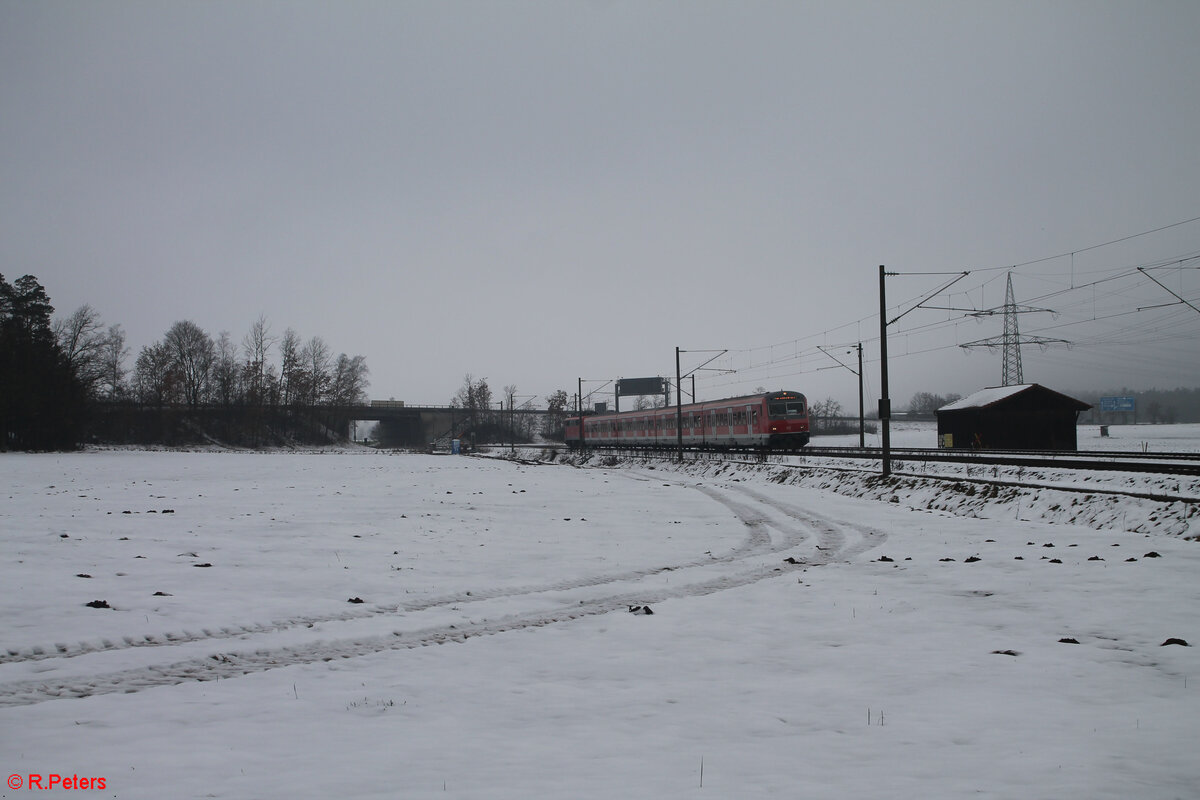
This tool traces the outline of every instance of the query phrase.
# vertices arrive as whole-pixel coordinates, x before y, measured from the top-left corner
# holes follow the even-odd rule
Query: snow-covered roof
[[[938,412],[959,410],[973,408],[985,408],[1031,389],[1036,389],[1053,396],[1057,396],[1074,403],[1083,408],[1091,407],[1075,399],[1033,383],[1008,386],[986,388],[937,409]]]
[[[986,388],[941,407],[937,411],[945,411],[986,407],[1020,393],[1037,384],[1021,384],[1017,385]]]

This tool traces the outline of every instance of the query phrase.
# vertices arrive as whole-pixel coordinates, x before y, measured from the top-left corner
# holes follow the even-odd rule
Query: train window
[[[773,402],[768,405],[768,412],[770,417],[803,416],[805,412],[803,401],[795,400],[794,401],[778,402]]]

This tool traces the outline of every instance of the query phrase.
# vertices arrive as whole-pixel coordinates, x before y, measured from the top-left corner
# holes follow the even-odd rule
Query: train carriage
[[[799,392],[781,391],[684,405],[681,409],[672,407],[590,415],[570,417],[565,422],[564,435],[568,447],[635,447],[668,448],[677,446],[681,438],[684,446],[718,449],[741,448],[799,449],[809,443],[809,422],[806,398]],[[675,427],[679,421],[682,437]]]

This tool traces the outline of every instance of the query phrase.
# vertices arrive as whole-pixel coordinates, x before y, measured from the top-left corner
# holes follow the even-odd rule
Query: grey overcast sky
[[[368,361],[372,397],[447,403],[468,373],[524,398],[614,378],[674,374],[674,347],[682,347],[684,372],[727,349],[697,380],[701,398],[764,387],[857,403],[855,377],[832,360],[863,341],[869,406],[879,394],[879,264],[902,274],[888,281],[890,373],[897,408],[918,391],[965,394],[1001,381],[1001,351],[958,347],[1002,334],[1002,317],[967,315],[1003,305],[1009,266],[1018,304],[1054,311],[1020,315],[1021,333],[1072,343],[1024,350],[1024,378],[1060,390],[1200,386],[1200,315],[1150,278],[1199,305],[1200,167],[1200,2],[1176,2],[803,2],[610,0],[537,2],[104,1],[0,0],[0,273],[38,276],[61,316],[86,302],[126,330],[133,354],[184,318],[239,342],[261,314],[278,337],[287,327]],[[951,276],[932,273],[972,272],[941,294]]]

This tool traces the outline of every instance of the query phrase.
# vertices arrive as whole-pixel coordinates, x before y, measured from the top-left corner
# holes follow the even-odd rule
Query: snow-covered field
[[[1195,502],[1112,499],[1063,489],[985,496],[910,477],[889,484],[827,470],[798,473],[778,464],[738,467],[722,464],[528,465],[497,459],[356,452],[270,453],[92,451],[67,455],[0,454],[0,529],[0,759],[10,786],[0,796],[25,796],[31,775],[105,779],[65,795],[102,797],[815,798],[1193,798],[1200,788],[1200,669],[1200,545]],[[1175,487],[1180,495],[1200,496],[1193,480]]]

